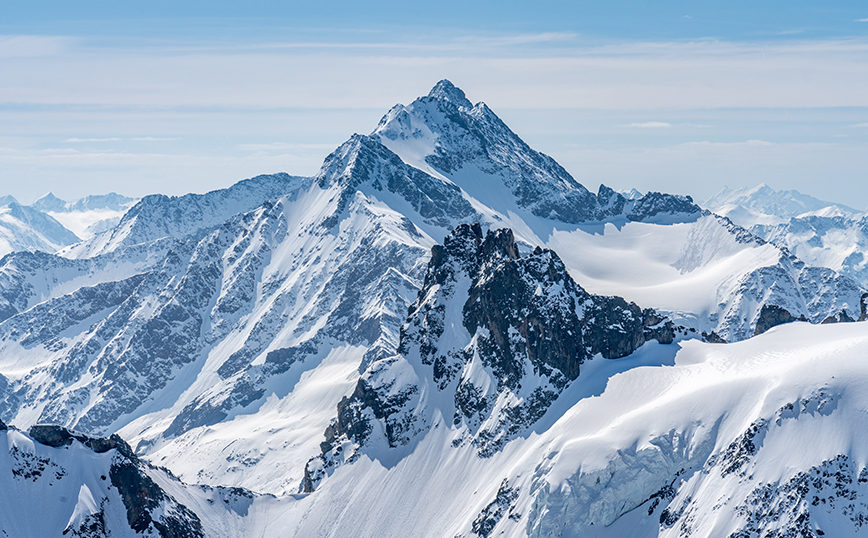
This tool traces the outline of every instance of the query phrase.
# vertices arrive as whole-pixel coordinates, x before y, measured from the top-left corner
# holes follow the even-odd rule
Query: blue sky
[[[263,172],[315,173],[324,156],[354,132],[370,132],[388,107],[426,93],[437,80],[448,77],[475,101],[484,100],[530,145],[556,158],[584,185],[686,193],[703,200],[721,188],[766,183],[777,189],[791,188],[858,207],[868,207],[868,189],[864,188],[868,159],[868,4],[853,2],[522,2],[280,2],[0,2],[0,190],[28,203],[49,190],[66,199],[111,190],[127,194],[204,192]]]

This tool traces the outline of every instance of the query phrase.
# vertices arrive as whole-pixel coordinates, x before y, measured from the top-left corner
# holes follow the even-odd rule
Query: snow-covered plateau
[[[206,194],[129,199],[112,194],[68,203],[48,195],[29,207],[1,199],[0,221],[20,239],[0,261],[0,511],[0,531],[7,536],[722,536],[859,536],[868,517],[868,299],[859,213],[787,191],[725,191],[701,207],[685,196],[585,188],[553,159],[529,147],[483,103],[473,104],[449,81],[440,81],[428,95],[390,109],[370,135],[354,135],[328,156],[316,176],[261,175]],[[797,227],[807,218],[847,221],[816,238]]]

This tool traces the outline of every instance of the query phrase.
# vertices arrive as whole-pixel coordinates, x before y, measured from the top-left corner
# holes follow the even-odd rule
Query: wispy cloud
[[[588,44],[569,32],[492,37],[468,36],[440,40],[377,44],[374,49],[346,48],[347,43],[311,44],[319,49],[296,48],[299,43],[277,43],[271,48],[213,48],[168,50],[146,46],[127,48],[66,43],[54,53],[35,56],[26,63],[0,58],[0,104],[23,105],[174,108],[313,109],[385,109],[432,86],[439,78],[450,78],[473,99],[484,99],[495,108],[678,109],[719,108],[868,106],[868,40],[739,43],[710,40],[683,42],[629,42]],[[347,91],[347,80],[353,80],[352,91]]]
[[[138,141],[176,141],[181,140],[181,138],[171,137],[135,137],[131,140]]]
[[[863,19],[858,19],[854,21],[856,22],[868,22],[868,18],[861,18]]]
[[[114,137],[108,138],[69,138],[64,141],[70,143],[76,143],[99,142],[113,142],[120,141],[123,139]]]
[[[639,128],[649,128],[653,129],[664,128],[670,128],[674,126],[670,123],[666,122],[652,121],[648,121],[650,122],[634,123],[629,124],[630,127]]]
[[[275,143],[253,144],[241,144],[237,147],[244,151],[275,151],[298,150],[330,150],[334,149],[334,144],[303,144],[279,142],[273,142]]]

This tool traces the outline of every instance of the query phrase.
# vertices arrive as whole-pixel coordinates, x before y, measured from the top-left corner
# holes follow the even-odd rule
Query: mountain
[[[397,356],[385,356],[370,364],[351,395],[340,400],[337,419],[326,431],[322,455],[306,466],[304,488],[309,493],[339,461],[352,462],[366,446],[398,447],[409,443],[443,417],[450,417],[454,435],[451,446],[472,445],[481,457],[489,457],[539,420],[567,387],[579,377],[582,364],[599,355],[611,360],[627,356],[651,339],[670,345],[678,335],[690,334],[651,310],[644,310],[620,298],[590,295],[573,281],[556,253],[538,248],[522,257],[510,229],[491,230],[483,237],[480,225],[461,225],[440,244],[434,246],[423,285],[401,330]]]
[[[16,252],[0,260],[0,416],[21,429],[50,422],[99,438],[118,432],[141,461],[167,467],[187,483],[218,484],[281,496],[256,498],[250,529],[307,536],[328,528],[335,535],[443,535],[443,520],[451,535],[487,535],[510,526],[545,536],[568,524],[582,532],[657,498],[655,519],[671,500],[663,490],[680,476],[736,440],[755,419],[768,417],[758,385],[774,364],[792,372],[788,352],[804,358],[805,373],[827,359],[842,369],[865,328],[861,323],[773,326],[794,320],[845,321],[864,317],[863,289],[831,269],[811,267],[791,253],[694,204],[689,197],[652,192],[628,197],[602,186],[593,194],[550,158],[530,148],[482,103],[472,105],[458,88],[443,80],[427,95],[389,111],[370,135],[354,135],[327,157],[316,177],[260,176],[202,195],[145,197],[129,210],[115,227],[55,254]],[[780,393],[794,402],[798,391],[830,381],[825,377],[790,377]],[[608,467],[626,470],[623,489],[605,490],[606,474],[582,475]],[[699,396],[679,384],[701,368],[708,392]],[[607,499],[585,520],[574,512],[601,495]],[[779,334],[810,335],[812,345],[799,336],[777,350]],[[200,501],[181,502],[205,522]],[[737,371],[729,384],[714,371]],[[209,513],[219,523],[227,514]]]
[[[188,486],[180,482],[164,469],[156,469],[137,458],[126,443],[116,435],[106,438],[94,437],[56,426],[36,425],[26,433],[0,423],[0,465],[12,471],[0,477],[0,531],[3,535],[20,537],[67,536],[83,538],[150,536],[175,537],[236,536],[255,525],[253,516],[241,523],[243,517],[251,514],[250,506],[263,498],[237,488],[219,488]]]
[[[750,226],[755,222],[741,222],[730,213],[738,214],[739,209],[762,215],[775,216],[786,219],[798,216],[809,212],[832,211],[853,216],[861,212],[844,205],[820,200],[793,190],[776,191],[767,185],[762,184],[753,188],[744,187],[733,190],[726,187],[703,203],[702,206],[718,214],[728,216],[741,225]]]
[[[90,195],[73,202],[68,202],[57,197],[49,192],[30,205],[34,209],[47,213],[81,238],[88,239],[117,225],[123,215],[137,200],[114,193],[100,195]]]
[[[61,199],[49,192],[34,202],[31,207],[44,212],[66,213],[73,212],[80,212],[100,210],[106,210],[124,212],[137,201],[135,199],[120,195],[114,192],[102,195],[90,195],[73,202],[68,202]]]
[[[236,214],[251,210],[267,201],[277,199],[305,179],[285,174],[259,176],[239,182],[228,189],[217,190],[204,194],[190,194],[179,197],[168,197],[164,195],[150,195],[137,202],[127,211],[114,227],[96,235],[70,249],[65,250],[62,255],[69,258],[87,258],[118,249],[119,247],[148,242],[166,237],[180,238],[215,227]]]
[[[809,265],[832,269],[851,278],[864,288],[868,288],[868,215],[839,204],[821,201],[794,191],[775,191],[764,185],[752,189],[724,190],[703,205],[716,213],[727,216],[757,236],[788,250]]]
[[[33,208],[21,205],[11,197],[4,197],[0,206],[0,256],[15,251],[36,251],[53,252],[79,241],[78,237],[51,216]]]

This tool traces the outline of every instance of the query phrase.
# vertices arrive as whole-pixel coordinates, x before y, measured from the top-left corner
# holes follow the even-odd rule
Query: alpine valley
[[[530,148],[490,110],[444,79],[428,95],[390,109],[370,135],[354,135],[326,158],[317,176],[261,175],[207,194],[131,199],[112,194],[68,203],[48,195],[29,207],[7,198],[0,203],[0,322],[0,534],[9,537],[243,536],[620,537],[810,537],[868,536],[868,322],[865,214],[790,192],[726,190],[700,207],[688,195],[587,190],[553,159]]]

